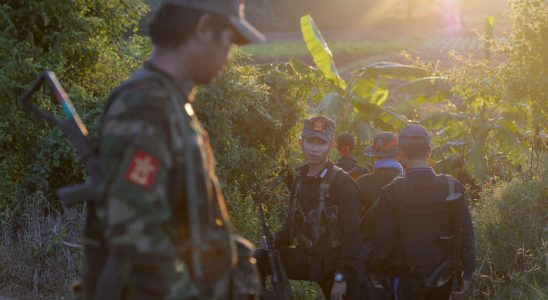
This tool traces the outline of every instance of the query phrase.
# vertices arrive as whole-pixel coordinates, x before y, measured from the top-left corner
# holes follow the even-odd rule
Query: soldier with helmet
[[[298,168],[293,182],[288,213],[282,228],[276,235],[275,242],[288,277],[292,279],[313,281],[319,284],[327,299],[358,299],[358,288],[356,270],[360,240],[359,212],[360,208],[358,187],[350,175],[332,163],[328,158],[329,152],[334,146],[335,122],[328,118],[320,116],[305,120],[299,144],[307,163]],[[256,252],[257,264],[263,280],[270,271],[266,251],[261,249]]]
[[[85,235],[86,241],[83,286],[83,296],[87,299],[245,299],[256,296],[260,289],[250,243],[235,236],[230,230],[225,203],[214,168],[215,163],[207,132],[202,128],[192,107],[195,84],[209,84],[228,61],[231,44],[242,44],[261,41],[265,38],[245,20],[243,0],[169,0],[160,6],[152,19],[149,32],[153,48],[151,57],[125,82],[110,95],[107,107],[102,116],[99,144],[102,178],[100,187],[101,199],[89,204]]]

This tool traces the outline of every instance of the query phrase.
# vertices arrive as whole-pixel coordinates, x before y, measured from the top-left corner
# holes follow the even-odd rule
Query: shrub
[[[508,299],[545,299],[548,294],[548,278],[546,257],[548,253],[548,249],[545,238],[546,224],[546,201],[548,194],[548,156],[545,155],[532,172],[508,181],[501,181],[484,185],[478,205],[473,212],[473,216],[476,232],[478,266],[477,267],[478,278],[473,295],[477,298]]]

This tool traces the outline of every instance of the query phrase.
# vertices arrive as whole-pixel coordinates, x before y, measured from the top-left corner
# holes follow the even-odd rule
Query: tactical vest
[[[411,270],[418,268],[436,266],[446,259],[449,254],[439,237],[452,235],[454,220],[451,198],[454,193],[454,180],[448,175],[438,175],[427,181],[418,181],[413,178],[404,177],[396,179],[393,185],[395,192],[395,208],[398,219],[399,241],[405,267]]]
[[[302,173],[296,177],[293,187],[293,192],[291,196],[289,218],[290,226],[289,235],[291,240],[296,242],[297,247],[302,248],[311,248],[321,251],[326,251],[334,248],[338,248],[341,244],[341,235],[338,217],[339,213],[337,204],[326,207],[327,200],[330,196],[330,187],[337,175],[344,171],[337,166],[333,166],[322,179],[319,189],[318,207],[307,212],[303,211],[299,202],[298,194],[302,181]]]
[[[196,118],[189,103],[183,107],[180,97],[181,93],[177,90],[159,74],[144,68],[137,72],[126,82],[111,94],[106,110],[119,93],[129,89],[145,87],[153,82],[162,86],[170,95],[165,107],[170,127],[168,145],[175,161],[174,166],[170,173],[169,197],[172,214],[170,222],[166,227],[172,237],[172,241],[178,248],[181,255],[202,295],[208,299],[216,299],[248,297],[253,291],[242,290],[249,286],[238,281],[234,276],[249,277],[249,272],[253,273],[253,269],[246,265],[241,265],[250,262],[251,252],[247,250],[248,244],[235,239],[228,228],[226,209],[217,178],[213,170],[213,154],[207,140],[207,135]],[[238,259],[238,254],[245,256]],[[196,164],[197,160],[203,164]],[[237,242],[239,251],[236,249]]]

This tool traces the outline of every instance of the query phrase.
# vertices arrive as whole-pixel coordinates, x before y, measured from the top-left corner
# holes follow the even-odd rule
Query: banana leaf
[[[317,109],[317,113],[327,116],[331,118],[336,121],[340,113],[343,111],[344,107],[343,103],[342,103],[340,94],[336,92],[331,92],[326,95],[320,102]]]
[[[504,119],[500,119],[491,126],[491,130],[493,134],[494,142],[496,142],[500,148],[507,156],[511,162],[516,163],[524,163],[530,151],[524,144],[524,142],[520,141],[520,135],[519,130],[515,124],[509,120]]]
[[[428,97],[438,95],[438,94],[449,95],[451,94],[451,86],[446,78],[442,77],[427,77],[415,80],[402,84],[398,89],[399,92],[405,94],[418,95],[422,95]]]
[[[301,60],[292,57],[288,63],[296,72],[302,75],[317,74],[322,74],[320,71],[310,66]]]
[[[397,113],[389,109],[381,107],[377,105],[371,103],[367,103],[353,102],[353,106],[359,111],[362,117],[361,119],[367,122],[372,122],[379,128],[386,128],[385,125],[392,128],[400,128],[405,126],[409,124],[409,120],[404,116]]]
[[[439,113],[435,113],[431,115],[425,119],[420,122],[420,124],[428,128],[433,129],[442,129],[442,128],[450,125],[455,122],[460,122],[466,119],[466,116],[460,114],[445,112],[441,112]]]
[[[442,145],[433,149],[432,150],[432,157],[436,158],[445,156],[448,153],[453,153],[457,150],[467,145],[468,144],[464,141],[456,140],[452,141],[449,141]]]
[[[378,62],[376,63],[370,64],[356,72],[355,71],[355,76],[362,77],[376,77],[380,76],[396,78],[420,78],[428,76],[428,71],[424,68],[414,66],[410,65],[406,65],[394,62]]]
[[[359,98],[354,97],[351,99],[355,99],[360,102],[372,103],[381,106],[387,99],[389,94],[389,90],[385,86],[383,81],[364,77],[362,77],[357,79],[352,83],[351,88],[351,93],[355,95],[359,96]]]
[[[334,62],[332,53],[318,28],[309,14],[301,17],[300,23],[303,36],[308,49],[316,65],[328,79],[332,81],[335,85],[343,90],[346,90],[346,83],[339,74]]]

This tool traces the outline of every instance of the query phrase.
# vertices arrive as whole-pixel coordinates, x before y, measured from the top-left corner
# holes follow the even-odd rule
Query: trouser
[[[450,282],[442,286],[438,287],[426,287],[425,283],[423,278],[408,278],[404,277],[399,279],[398,298],[400,300],[441,300],[450,299],[450,293],[451,289]]]
[[[372,273],[367,267],[366,262],[373,249],[373,242],[368,240],[364,242],[360,250],[358,275],[360,286],[360,299],[375,300],[389,300],[393,299],[394,294],[392,289],[393,287],[392,279],[390,277]]]
[[[278,250],[287,275],[289,279],[298,280],[304,280],[311,281],[311,277],[309,273],[309,264],[318,262],[312,262],[309,255],[302,249],[284,247],[280,247]],[[267,275],[271,274],[267,251],[263,249],[257,249],[254,255],[257,261],[257,265],[260,273],[262,285],[264,285]],[[334,280],[334,269],[318,276],[320,280],[315,280],[319,285],[326,299],[330,299],[330,295]],[[356,274],[345,274],[348,278],[346,279],[347,289],[345,299],[359,299],[359,287]]]

